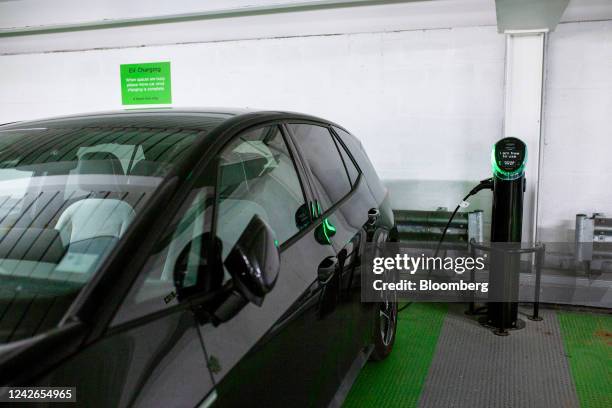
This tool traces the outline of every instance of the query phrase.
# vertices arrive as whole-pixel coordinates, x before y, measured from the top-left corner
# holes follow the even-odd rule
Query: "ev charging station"
[[[491,159],[493,171],[493,192],[491,234],[490,240],[493,246],[500,243],[504,246],[499,250],[493,249],[491,253],[489,285],[493,299],[503,299],[505,302],[489,302],[486,315],[481,318],[480,323],[494,328],[496,334],[506,335],[508,329],[521,329],[526,324],[518,318],[518,302],[520,259],[520,253],[512,253],[512,249],[520,249],[523,214],[523,200],[525,188],[525,175],[524,171],[527,159],[527,145],[519,139],[514,137],[506,137],[495,144],[492,151]]]
[[[542,319],[538,316],[539,302],[540,270],[542,265],[543,245],[537,245],[531,248],[521,247],[523,216],[524,193],[526,188],[525,169],[527,161],[527,145],[516,137],[507,137],[500,140],[493,146],[491,157],[493,177],[482,180],[464,197],[461,203],[482,190],[489,189],[493,191],[490,245],[482,245],[473,240],[469,241],[473,251],[477,249],[490,253],[489,272],[489,301],[486,307],[476,309],[471,301],[467,315],[486,314],[478,320],[482,325],[492,328],[496,335],[509,335],[508,330],[522,329],[526,325],[518,316],[519,284],[521,261],[521,254],[536,254],[536,283],[534,299],[534,312],[530,319],[537,321]],[[449,218],[434,253],[434,257],[437,256],[447,231],[461,204],[459,204]]]

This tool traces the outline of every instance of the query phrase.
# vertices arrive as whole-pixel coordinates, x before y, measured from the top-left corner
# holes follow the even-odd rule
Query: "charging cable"
[[[466,202],[469,197],[476,194],[480,191],[486,189],[493,190],[494,185],[493,178],[489,178],[480,181],[478,185],[473,188],[461,201],[456,207],[444,228],[440,239],[436,247],[434,254],[434,258],[437,257],[440,248],[449,227],[456,214],[461,207],[466,207],[470,204]],[[414,302],[406,302],[403,306],[398,308],[398,313],[404,310],[410,306]],[[427,275],[431,275],[431,270],[430,268]]]
[[[436,258],[445,237],[448,229],[460,207],[467,207],[468,203],[466,201],[470,196],[474,195],[480,191],[486,189],[492,190],[494,185],[493,182],[493,178],[489,178],[480,181],[478,185],[473,188],[461,201],[457,206],[453,212],[444,228],[440,239],[436,247],[433,258]],[[429,276],[431,273],[431,268],[429,271]]]

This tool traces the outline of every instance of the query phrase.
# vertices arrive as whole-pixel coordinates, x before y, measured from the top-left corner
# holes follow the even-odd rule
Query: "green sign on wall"
[[[170,62],[157,62],[153,63],[131,64],[122,64],[120,68],[122,103],[124,105],[161,104],[169,104],[172,102],[171,91],[171,85]]]

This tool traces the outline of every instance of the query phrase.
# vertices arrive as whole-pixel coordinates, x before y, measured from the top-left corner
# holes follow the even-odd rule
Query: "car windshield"
[[[143,208],[172,166],[182,159],[203,130],[132,128],[44,128],[16,129],[14,125],[9,128],[0,128],[0,344],[25,338],[56,326],[75,297],[123,235],[134,218]]]

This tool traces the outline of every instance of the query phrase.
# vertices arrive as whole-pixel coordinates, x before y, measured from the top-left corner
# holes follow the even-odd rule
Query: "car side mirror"
[[[223,263],[233,279],[233,290],[216,309],[213,314],[217,322],[224,322],[236,315],[248,302],[261,306],[265,297],[273,288],[277,280],[280,268],[280,255],[273,231],[258,215],[254,215]]]
[[[232,277],[239,292],[249,301],[259,306],[262,304],[264,296],[271,291],[277,280],[280,267],[280,256],[273,231],[258,215],[254,215],[225,260],[224,264]]]

